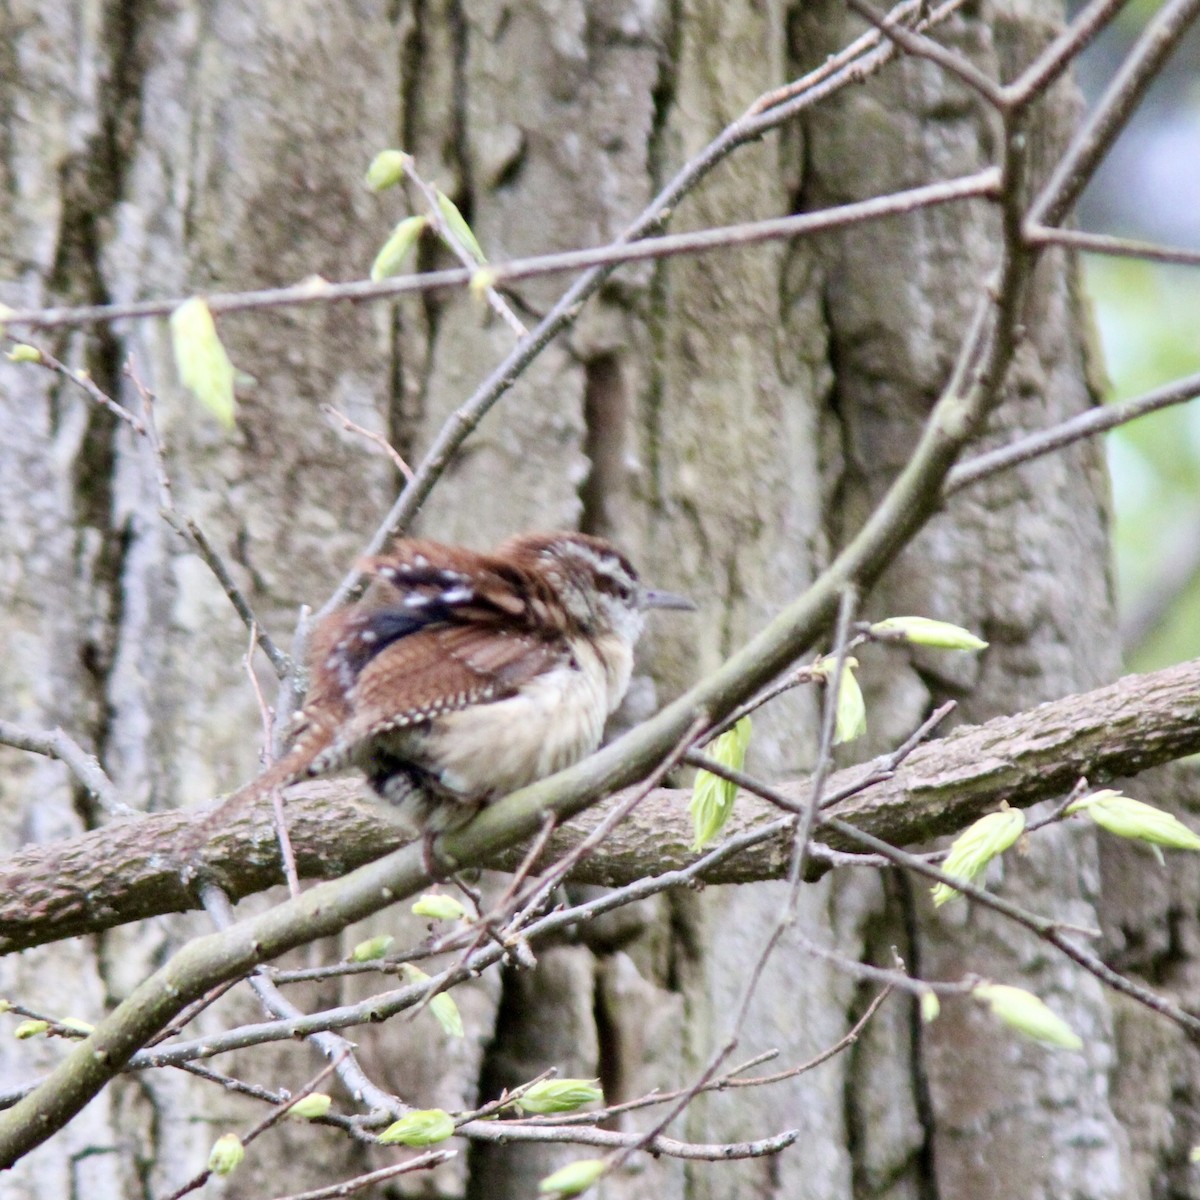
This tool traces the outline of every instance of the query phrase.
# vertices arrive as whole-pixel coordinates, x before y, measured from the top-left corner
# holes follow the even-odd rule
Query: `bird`
[[[651,609],[695,609],[687,598],[645,586],[627,557],[606,539],[576,531],[518,534],[487,553],[424,539],[406,538],[360,565],[368,582],[360,599],[325,616],[313,630],[309,660],[309,689],[292,727],[293,748],[255,782],[253,793],[357,767],[398,824],[423,837],[460,826],[487,803],[579,761],[599,746],[607,718],[618,707],[630,683],[634,649]]]

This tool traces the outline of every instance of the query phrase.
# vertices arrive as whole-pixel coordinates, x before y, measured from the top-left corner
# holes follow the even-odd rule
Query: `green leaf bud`
[[[208,1169],[214,1174],[221,1176],[228,1176],[240,1165],[245,1155],[245,1149],[239,1137],[233,1133],[226,1133],[217,1139],[211,1149],[208,1161]]]
[[[692,816],[694,836],[693,849],[698,850],[714,839],[729,820],[738,789],[736,785],[708,771],[700,770],[696,776],[689,808]],[[740,719],[735,726],[713,741],[704,751],[707,755],[723,765],[735,770],[742,769],[751,735],[751,719],[747,716]]]
[[[565,1078],[544,1080],[533,1085],[514,1101],[523,1112],[541,1115],[573,1111],[587,1104],[603,1100],[603,1093],[598,1079]]]
[[[349,961],[358,963],[372,961],[382,958],[396,939],[390,935],[379,935],[356,944],[350,953]]]
[[[448,1139],[454,1132],[454,1122],[447,1112],[441,1109],[412,1111],[399,1119],[381,1133],[378,1140],[383,1144],[399,1144],[413,1146],[431,1145]]]
[[[598,1159],[585,1159],[575,1161],[545,1177],[538,1183],[538,1193],[545,1195],[572,1196],[583,1192],[594,1184],[606,1171],[605,1161]]]
[[[455,898],[443,893],[425,893],[412,906],[411,910],[415,915],[427,917],[438,920],[454,920],[461,919],[467,914],[464,905]]]
[[[372,191],[380,192],[397,184],[401,181],[412,163],[412,157],[401,150],[389,149],[377,153],[369,166],[365,179],[367,185]]]
[[[944,872],[966,883],[973,882],[993,859],[1012,846],[1025,829],[1024,813],[1016,809],[1007,809],[988,814],[976,821],[954,840],[942,868]],[[945,883],[939,883],[932,888],[933,904],[939,906],[962,894]]]
[[[235,405],[234,388],[234,368],[220,340],[209,307],[203,299],[195,296],[177,307],[170,317],[173,351],[180,379],[202,404],[226,429],[234,426]]]
[[[987,648],[988,643],[962,627],[949,623],[918,616],[903,616],[890,618],[871,624],[869,632],[874,635],[898,635],[913,644],[943,649],[965,651],[979,651]]]
[[[1081,1050],[1084,1042],[1067,1023],[1053,1012],[1039,997],[1021,988],[1005,985],[982,983],[972,989],[972,994],[989,1006],[993,1015],[1027,1037],[1048,1046],[1073,1050]]]
[[[370,279],[375,282],[399,273],[405,258],[429,224],[427,216],[412,216],[400,221],[377,254],[370,270]]]
[[[50,1023],[44,1020],[34,1019],[28,1019],[19,1023],[13,1031],[13,1036],[20,1040],[27,1040],[44,1034],[50,1027]]]
[[[941,1007],[939,998],[933,989],[921,991],[919,998],[919,1008],[922,1024],[930,1024],[940,1015]]]
[[[1079,799],[1068,806],[1067,814],[1084,813],[1103,829],[1117,836],[1143,841],[1156,846],[1182,850],[1200,850],[1200,837],[1174,815],[1110,789],[1105,789]]]
[[[498,276],[494,268],[482,267],[473,272],[468,289],[471,296],[478,300],[483,298],[487,292],[495,286]]]
[[[447,228],[478,263],[486,263],[487,259],[474,233],[456,205],[440,189],[435,188],[438,210]]]
[[[94,1025],[90,1023],[80,1019],[72,1017],[67,1017],[58,1022],[62,1027],[73,1032],[84,1035],[90,1035],[94,1030]]]
[[[317,1119],[325,1116],[329,1111],[331,1104],[331,1097],[326,1093],[313,1092],[302,1097],[290,1106],[287,1110],[287,1116],[309,1120]]]
[[[42,351],[31,345],[21,343],[15,345],[5,356],[14,363],[41,363],[43,359]]]

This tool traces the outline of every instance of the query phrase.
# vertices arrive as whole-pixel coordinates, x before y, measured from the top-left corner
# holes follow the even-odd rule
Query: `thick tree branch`
[[[1025,713],[958,730],[913,752],[892,777],[833,807],[832,812],[895,845],[911,845],[960,829],[1003,799],[1022,807],[1065,792],[1081,774],[1095,783],[1137,772],[1200,750],[1200,661],[1194,661],[1043,705]],[[184,867],[198,817],[177,811],[116,823],[74,839],[28,849],[0,863],[0,951],[6,952],[139,919],[199,907]],[[355,780],[303,784],[289,792],[289,826],[301,876],[333,879],[402,845],[403,837]],[[685,865],[694,858],[685,791],[659,788],[602,846],[574,868],[571,878],[615,886]],[[270,809],[265,803],[238,816],[208,842],[201,852],[202,869],[237,899],[283,882]],[[781,834],[717,865],[707,877],[711,882],[745,882],[783,877],[789,850],[788,834]],[[622,797],[619,793],[555,834],[548,852],[557,857],[575,847]],[[739,798],[734,833],[776,818],[776,811],[745,793]],[[869,764],[839,772],[827,783],[830,793],[842,789],[870,770]],[[796,781],[780,788],[798,803],[807,801],[808,784]],[[839,850],[857,848],[835,836],[817,835]],[[520,852],[502,855],[497,865],[513,865]]]

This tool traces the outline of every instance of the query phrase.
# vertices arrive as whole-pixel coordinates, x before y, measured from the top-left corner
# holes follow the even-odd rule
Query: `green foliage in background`
[[[1123,617],[1128,618],[1145,605],[1167,595],[1166,580],[1172,566],[1182,561],[1200,538],[1200,401],[1194,401],[1137,420],[1108,436],[1116,518],[1115,538],[1118,592]],[[1121,401],[1200,370],[1200,272],[1194,269],[1147,263],[1131,259],[1085,256],[1085,284],[1092,298],[1110,384],[1109,401]],[[1128,668],[1149,670],[1200,655],[1200,578],[1199,574],[1174,598],[1148,633],[1126,645]]]

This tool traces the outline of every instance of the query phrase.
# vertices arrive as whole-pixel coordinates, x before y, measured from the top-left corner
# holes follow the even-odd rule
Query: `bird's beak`
[[[646,589],[644,593],[644,608],[649,609],[657,608],[664,609],[674,609],[692,611],[696,611],[696,605],[685,596],[667,591],[656,589]]]

